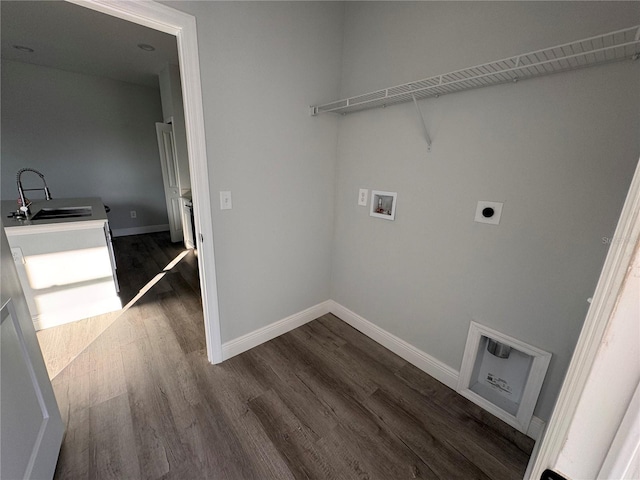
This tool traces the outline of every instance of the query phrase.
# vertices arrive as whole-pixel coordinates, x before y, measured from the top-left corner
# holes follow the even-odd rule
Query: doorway
[[[196,20],[193,16],[159,4],[142,2],[138,3],[128,2],[113,3],[99,0],[69,0],[73,3],[134,23],[158,30],[176,36],[181,76],[192,190],[194,202],[194,220],[199,257],[198,265],[208,360],[212,363],[223,362],[213,241],[213,231],[208,166],[207,162],[201,87],[200,80],[200,64],[197,40]]]
[[[117,3],[94,1],[75,1],[67,3],[81,6],[86,12],[95,11],[123,20],[133,25],[140,25],[151,28],[175,37],[174,44],[177,48],[183,83],[182,87],[185,109],[185,122],[191,174],[194,211],[194,219],[198,248],[198,268],[200,276],[208,359],[213,362],[220,362],[222,358],[219,329],[217,293],[212,236],[211,212],[204,132],[195,23],[193,17],[161,5],[143,2]]]

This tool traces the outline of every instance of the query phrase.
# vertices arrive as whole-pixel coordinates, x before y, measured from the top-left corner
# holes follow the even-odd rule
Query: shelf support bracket
[[[420,109],[414,94],[412,94],[412,97],[420,123],[422,127],[424,137],[427,143],[427,151],[431,153],[431,148],[432,142],[427,129],[422,112]]]

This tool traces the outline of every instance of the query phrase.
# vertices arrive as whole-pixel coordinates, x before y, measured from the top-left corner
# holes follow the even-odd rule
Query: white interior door
[[[0,248],[2,271],[1,277],[0,312],[0,438],[1,448],[0,479],[49,479],[53,477],[64,432],[64,427],[36,336],[34,328],[4,229],[0,222],[1,240]]]
[[[163,182],[167,207],[170,231],[171,241],[176,242],[182,241],[183,237],[180,195],[178,176],[174,145],[173,129],[171,125],[162,123],[156,123],[156,127],[160,158],[162,169]]]

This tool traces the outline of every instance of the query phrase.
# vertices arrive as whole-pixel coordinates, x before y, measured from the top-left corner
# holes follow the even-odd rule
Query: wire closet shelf
[[[317,115],[321,113],[334,113],[345,114],[368,109],[433,97],[466,90],[501,84],[604,64],[629,59],[637,60],[640,56],[640,25],[628,28],[491,62],[360,95],[321,105],[311,107],[311,115]]]

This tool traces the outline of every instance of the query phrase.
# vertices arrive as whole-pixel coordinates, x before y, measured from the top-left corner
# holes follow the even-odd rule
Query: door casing
[[[589,377],[590,372],[604,338],[607,326],[623,290],[624,280],[632,264],[635,247],[640,239],[640,160],[634,174],[613,238],[618,240],[612,242],[599,278],[596,289],[554,409],[544,434],[531,459],[524,479],[539,479],[546,468],[553,469],[565,442]]]
[[[177,43],[184,109],[192,195],[193,199],[199,272],[208,360],[212,363],[219,363],[223,361],[220,328],[219,309],[213,239],[213,228],[209,182],[209,169],[207,161],[200,75],[200,65],[197,38],[196,20],[193,16],[154,2],[114,2],[110,0],[64,0],[77,5],[176,36]]]

